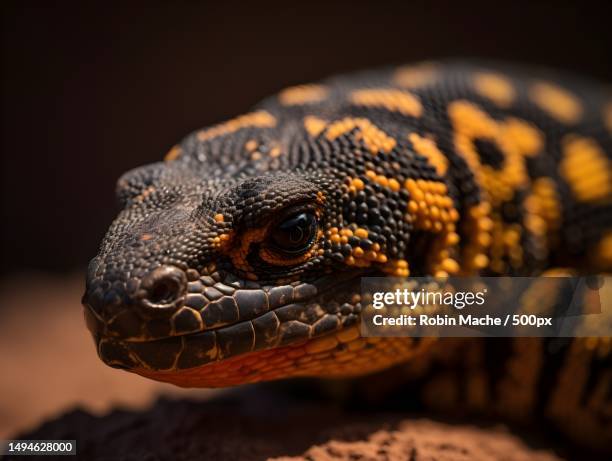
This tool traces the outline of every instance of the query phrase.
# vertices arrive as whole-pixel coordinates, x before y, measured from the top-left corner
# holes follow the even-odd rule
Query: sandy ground
[[[374,460],[378,459],[422,461],[427,460],[557,460],[552,454],[529,449],[515,437],[500,430],[447,424],[393,414],[348,412],[340,407],[320,402],[308,395],[277,393],[274,387],[254,386],[225,391],[185,390],[147,380],[141,377],[107,367],[97,358],[92,341],[84,325],[79,301],[83,287],[81,277],[58,278],[33,275],[1,281],[0,287],[0,439],[15,437],[34,439],[77,439],[78,460],[192,460],[209,459]]]

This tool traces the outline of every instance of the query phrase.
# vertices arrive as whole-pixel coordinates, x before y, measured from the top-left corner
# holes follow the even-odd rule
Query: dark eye
[[[274,228],[270,236],[273,245],[284,252],[293,254],[303,252],[308,249],[314,240],[317,232],[317,220],[315,215],[311,213],[306,212],[294,215],[284,220]]]

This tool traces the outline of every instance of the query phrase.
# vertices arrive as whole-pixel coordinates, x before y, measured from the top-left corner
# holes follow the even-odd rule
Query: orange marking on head
[[[221,234],[213,238],[213,243],[218,250],[224,253],[229,252],[232,242],[233,236],[233,232],[226,232],[228,233]]]
[[[489,262],[487,254],[487,250],[490,245],[492,240],[491,233],[493,226],[493,222],[490,218],[491,207],[489,203],[485,201],[468,209],[463,224],[463,233],[466,237],[466,243],[461,253],[462,269],[462,274],[470,274],[486,267]]]
[[[532,148],[538,143],[529,138],[522,139],[516,138],[518,129],[524,134],[529,132],[526,125],[517,126],[515,122],[508,130],[505,122],[499,122],[490,117],[486,112],[476,105],[468,101],[459,100],[452,102],[449,106],[448,111],[455,130],[455,145],[458,152],[467,162],[479,183],[490,197],[491,201],[495,204],[511,200],[514,195],[516,189],[525,186],[529,182],[522,148]],[[479,139],[485,139],[495,143],[504,157],[502,167],[498,169],[482,163],[474,141]]]
[[[353,247],[351,254],[344,259],[344,263],[349,266],[360,267],[369,267],[374,263],[387,263],[387,257],[382,251],[380,244],[375,243],[371,246],[371,250],[365,251],[359,246]],[[360,228],[351,229],[349,228],[338,229],[336,226],[327,230],[325,234],[328,240],[334,244],[347,244],[350,237],[355,237],[359,239],[367,239],[369,234],[368,229]]]
[[[587,202],[608,201],[612,199],[612,164],[599,144],[593,139],[576,135],[567,135],[562,141],[562,149],[563,155],[559,168],[561,174],[572,189],[578,200]]]
[[[606,271],[612,270],[612,231],[608,231],[597,244],[593,251],[591,253],[591,258],[594,262],[596,266],[599,270]]]
[[[508,107],[513,103],[516,97],[516,91],[509,79],[499,74],[493,73],[483,73],[474,74],[473,84],[476,91],[482,96],[492,101],[500,107]]]
[[[415,65],[404,66],[397,69],[393,76],[393,83],[399,86],[407,88],[413,88],[422,87],[433,83],[437,78],[439,74],[437,67],[434,63],[425,62]]]
[[[205,141],[234,132],[247,127],[269,128],[276,126],[276,119],[268,112],[261,110],[259,111],[245,114],[223,123],[219,124],[207,129],[200,131],[197,136],[200,141]]]
[[[285,89],[280,92],[278,97],[281,104],[287,106],[306,104],[319,102],[325,99],[328,93],[328,89],[321,85],[313,84],[308,84],[304,85],[299,85]]]
[[[388,261],[386,265],[382,269],[383,271],[391,276],[400,277],[408,277],[410,273],[409,266],[408,262],[403,259],[394,260]]]
[[[508,118],[502,128],[504,131],[504,136],[508,138],[508,140],[514,143],[522,154],[528,157],[531,157],[543,151],[544,145],[544,135],[537,127],[527,121],[516,118]]]
[[[532,185],[530,194],[525,201],[525,227],[534,234],[544,236],[548,239],[552,238],[552,233],[560,227],[562,208],[560,199],[555,182],[551,178],[541,177],[534,180]]]
[[[583,108],[582,104],[578,98],[567,90],[557,85],[550,83],[541,81],[533,84],[529,91],[529,97],[538,107],[559,121],[569,124],[577,123],[583,115]]]
[[[396,140],[391,137],[367,119],[363,118],[354,118],[348,117],[341,120],[334,122],[327,127],[326,136],[328,140],[333,140],[354,130],[357,129],[357,133],[356,138],[362,140],[371,153],[376,154],[379,150],[388,153],[394,149],[396,145]]]
[[[175,145],[168,151],[164,157],[164,161],[168,162],[172,161],[176,159],[181,155],[182,151],[180,147],[181,146]]]
[[[427,260],[428,269],[436,275],[445,275],[457,273],[460,265],[450,257],[451,251],[459,242],[458,235],[456,231],[456,224],[459,219],[459,214],[455,208],[452,198],[448,194],[448,190],[446,184],[442,182],[418,179],[406,179],[404,186],[410,194],[410,198],[408,202],[406,219],[414,223],[414,228],[437,235],[428,251]]]
[[[362,228],[358,228],[354,231],[354,235],[359,238],[363,239],[367,239],[369,234],[367,230]]]
[[[245,144],[245,148],[248,152],[252,152],[256,150],[259,144],[257,140],[251,139],[252,140],[248,140]]]
[[[370,107],[379,107],[393,112],[397,112],[407,116],[417,117],[421,116],[423,109],[419,99],[414,95],[405,91],[393,89],[380,88],[382,89],[363,89],[354,91],[350,97],[351,102],[355,104]]]
[[[350,177],[345,180],[347,181],[349,192],[353,194],[353,195],[362,190],[365,188],[365,184],[362,179],[358,178],[352,178]]]
[[[366,170],[366,177],[371,180],[371,181],[389,189],[395,192],[399,191],[401,188],[400,182],[393,178],[389,178],[383,175],[378,175],[372,170]]]
[[[311,136],[315,137],[319,135],[327,126],[327,122],[321,119],[314,116],[308,116],[304,118],[303,124],[306,130]]]
[[[257,243],[263,241],[267,233],[268,228],[270,224],[268,224],[263,227],[259,228],[248,229],[241,234],[236,241],[236,245],[228,249],[228,253],[234,266],[235,267],[246,272],[251,272],[252,270],[251,266],[247,262],[250,246],[253,243]]]
[[[215,214],[214,218],[215,222],[221,223],[224,222],[224,215],[219,213],[220,214]]]
[[[133,200],[137,202],[142,202],[150,195],[156,191],[155,187],[153,186],[148,186],[142,193],[135,197],[134,198]]]
[[[435,168],[437,173],[441,176],[445,174],[448,168],[448,159],[438,148],[433,140],[429,138],[420,136],[416,133],[411,133],[408,137],[417,153],[427,158],[429,162]]]

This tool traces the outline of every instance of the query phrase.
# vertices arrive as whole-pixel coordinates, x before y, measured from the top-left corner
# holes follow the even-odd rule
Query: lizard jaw
[[[416,357],[427,351],[436,340],[432,338],[397,338],[361,337],[358,324],[334,332],[286,346],[248,353],[184,370],[157,371],[144,368],[136,368],[131,371],[147,378],[176,385],[181,387],[202,388],[218,388],[281,379],[304,377],[331,378],[347,378],[376,372]]]

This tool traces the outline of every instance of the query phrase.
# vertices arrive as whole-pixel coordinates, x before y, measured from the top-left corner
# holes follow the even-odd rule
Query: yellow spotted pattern
[[[561,224],[562,212],[561,202],[555,182],[551,178],[545,177],[534,179],[530,193],[525,201],[525,210],[526,214],[524,220],[526,228],[533,234],[539,236],[545,236],[549,240],[554,237],[554,232],[558,230]]]
[[[257,111],[251,113],[245,114],[223,123],[219,124],[207,129],[201,131],[196,135],[200,141],[206,141],[214,138],[232,133],[244,128],[251,127],[268,128],[276,126],[276,120],[272,115],[265,111]]]
[[[322,85],[312,84],[307,84],[305,85],[299,85],[282,90],[278,96],[280,103],[285,106],[299,105],[319,102],[325,99],[328,94],[328,89]]]
[[[361,89],[353,92],[350,97],[351,102],[357,105],[369,107],[374,107],[383,108],[391,112],[397,112],[403,115],[415,117],[422,116],[423,108],[418,98],[414,95],[408,92],[394,89]]]
[[[459,273],[459,265],[452,255],[450,250],[459,243],[459,236],[456,232],[456,224],[459,219],[459,214],[455,207],[452,199],[448,194],[447,186],[443,182],[418,179],[406,179],[404,186],[410,194],[407,211],[407,218],[413,222],[415,229],[426,231],[438,235],[428,252],[428,268],[437,276],[445,276],[451,274]]]
[[[379,175],[375,172],[371,170],[366,170],[366,176],[369,180],[382,186],[390,189],[395,192],[399,191],[401,188],[400,182],[393,178],[389,178],[383,175]]]
[[[383,271],[391,276],[400,277],[409,277],[410,273],[409,265],[407,261],[403,259],[397,259],[395,260],[391,260],[383,267]]]
[[[512,137],[512,121],[509,130],[506,123],[495,120],[476,105],[468,101],[460,100],[449,104],[448,112],[455,129],[455,145],[459,154],[463,156],[474,174],[490,198],[493,205],[511,200],[516,189],[526,186],[529,182],[524,159],[525,152],[521,150],[522,145]],[[496,144],[504,156],[504,161],[501,169],[495,169],[489,165],[481,164],[475,145],[476,139],[486,139]]]
[[[351,254],[344,260],[346,265],[358,267],[369,267],[373,263],[377,263],[384,264],[388,262],[387,256],[381,250],[379,243],[373,243],[370,249],[366,251],[359,246],[355,246],[352,250]],[[327,239],[333,244],[347,244],[350,237],[355,237],[359,239],[367,239],[369,234],[367,230],[363,228],[344,228],[340,229],[336,227],[331,227],[325,234]]]
[[[433,139],[421,136],[416,133],[411,133],[408,137],[412,144],[414,149],[417,153],[426,157],[431,165],[435,168],[437,173],[441,176],[444,176],[448,168],[448,159],[438,148]]]
[[[259,144],[255,139],[249,139],[245,144],[245,148],[248,152],[252,153],[253,152],[258,148]]]
[[[363,190],[365,186],[365,184],[363,180],[359,178],[352,178],[348,177],[347,180],[349,191],[350,193],[355,194],[359,191]]]
[[[318,136],[327,126],[327,122],[324,120],[314,116],[306,116],[303,121],[304,127],[309,134],[314,137]]]
[[[223,252],[227,251],[228,250],[232,240],[232,233],[224,233],[213,238],[213,245],[218,249]]]
[[[437,66],[433,63],[421,63],[421,64],[405,66],[398,68],[394,73],[392,79],[393,83],[401,87],[410,88],[416,88],[435,83],[438,77],[439,73]]]
[[[579,99],[569,91],[557,85],[547,82],[540,81],[533,84],[529,90],[529,96],[533,103],[554,118],[566,124],[575,124],[580,120],[583,114],[583,108]]]
[[[370,152],[374,154],[380,151],[387,153],[393,150],[396,145],[396,140],[388,135],[369,120],[364,118],[356,118],[348,117],[332,123],[328,125],[326,133],[327,139],[334,140],[339,137],[347,134],[354,130],[357,130],[356,137],[357,140],[362,140]]]
[[[487,254],[492,241],[492,236],[493,222],[490,216],[491,212],[491,207],[488,201],[484,201],[467,209],[461,232],[466,236],[466,243],[462,251],[461,257],[462,265],[462,273],[467,275],[484,268],[488,265],[489,261]]]
[[[612,163],[598,143],[593,139],[576,135],[568,135],[562,141],[562,159],[559,167],[561,175],[567,182],[578,200],[585,202],[609,201],[612,197]]]
[[[499,106],[505,108],[511,105],[514,101],[516,97],[516,90],[509,79],[499,74],[493,73],[476,73],[473,78],[473,84],[476,91],[478,93],[482,96],[492,101]]]
[[[177,159],[182,153],[182,152],[181,148],[177,145],[175,145],[168,151],[164,157],[164,161],[169,162]]]
[[[533,124],[521,119],[511,117],[506,120],[502,127],[504,136],[511,142],[514,143],[521,154],[527,157],[533,157],[542,152],[544,148],[544,134],[536,127]]]

